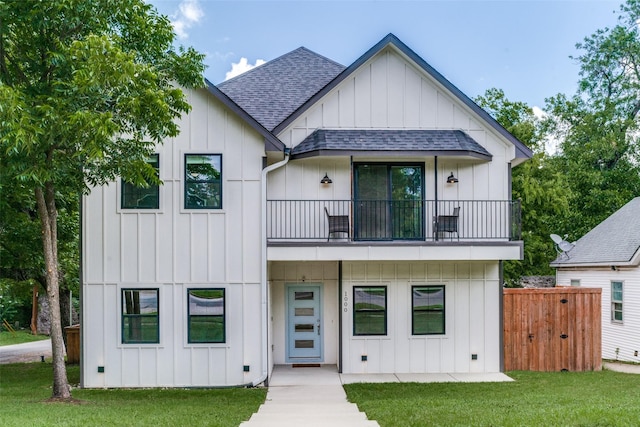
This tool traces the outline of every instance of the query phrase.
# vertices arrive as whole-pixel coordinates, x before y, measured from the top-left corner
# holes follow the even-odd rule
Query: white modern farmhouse
[[[501,368],[501,261],[522,258],[519,202],[511,200],[511,169],[531,156],[531,151],[391,33],[347,68],[302,47],[223,83],[187,93],[193,110],[180,121],[181,134],[159,146],[151,159],[165,185],[143,189],[119,181],[93,190],[83,203],[82,382],[83,387],[227,386],[266,383],[275,364],[331,364],[344,373],[434,373],[499,372]]]
[[[556,281],[558,285],[602,288],[601,316],[602,332],[602,359],[640,363],[640,197],[636,197],[606,219],[578,240],[573,248],[560,254],[550,265],[556,268]]]

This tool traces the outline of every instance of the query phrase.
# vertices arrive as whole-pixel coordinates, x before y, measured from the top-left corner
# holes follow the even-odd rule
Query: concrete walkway
[[[257,413],[253,414],[250,420],[242,423],[240,427],[360,427],[379,427],[379,423],[367,419],[366,415],[360,411],[356,405],[348,402],[335,365],[327,365],[320,368],[293,368],[289,366],[276,366],[272,375],[265,403],[261,405]]]
[[[619,372],[625,373],[636,374],[640,374],[640,365],[638,364],[627,363],[619,362],[603,362],[603,369]]]
[[[356,383],[407,382],[495,382],[514,381],[504,373],[419,374],[338,374],[336,365],[324,365],[319,368],[294,368],[290,366],[277,365],[274,370],[270,382],[266,401],[249,420],[241,424],[241,427],[286,427],[290,426],[319,427],[355,427],[380,426],[377,422],[366,418],[365,414],[359,411],[356,405],[348,402],[342,384]]]

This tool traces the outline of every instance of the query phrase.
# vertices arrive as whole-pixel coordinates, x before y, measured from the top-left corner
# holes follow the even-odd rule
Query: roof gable
[[[344,70],[344,66],[302,47],[295,50],[248,71],[234,78],[221,83],[217,87],[230,98],[252,116],[267,129],[271,131],[299,108],[309,99]]]
[[[397,38],[393,34],[389,34],[358,59],[319,91],[312,96],[294,112],[272,129],[276,136],[313,106],[329,92],[355,73],[359,68],[373,57],[390,46],[394,48],[410,60],[420,69],[430,76],[455,98],[475,113],[484,122],[515,147],[516,159],[526,159],[532,156],[532,151],[500,125],[497,121],[465,95],[443,76]]]
[[[551,263],[551,267],[560,267],[581,265],[586,266],[631,264],[640,247],[640,197],[636,197],[595,227],[576,242],[574,247],[567,255],[561,255]]]

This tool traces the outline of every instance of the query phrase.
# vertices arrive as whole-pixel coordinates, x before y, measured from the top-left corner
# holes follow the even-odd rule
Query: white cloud
[[[183,39],[188,38],[188,29],[201,21],[204,16],[204,13],[199,3],[199,0],[183,0],[179,5],[177,10],[170,18],[175,31],[178,38]]]
[[[248,58],[242,57],[238,63],[232,63],[232,69],[226,73],[225,81],[239,75],[249,70],[265,63],[265,61],[261,59],[257,59],[254,65],[248,63]]]

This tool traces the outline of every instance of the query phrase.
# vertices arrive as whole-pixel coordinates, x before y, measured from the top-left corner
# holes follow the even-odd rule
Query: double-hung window
[[[623,282],[619,281],[611,281],[611,318],[612,322],[621,323],[623,322]]]
[[[159,186],[156,184],[150,184],[146,187],[138,186],[128,182],[122,181],[121,192],[121,209],[159,209]],[[154,154],[147,159],[147,162],[155,169],[157,174],[159,170],[159,154]]]
[[[145,343],[159,343],[159,289],[122,289],[122,316],[121,320],[122,332],[122,344]]]
[[[437,285],[435,286],[412,286],[412,335],[445,334],[445,285]]]
[[[353,335],[387,335],[387,286],[357,286],[353,288],[353,301],[354,305],[353,314]]]
[[[185,174],[184,205],[185,209],[222,209],[222,155],[218,154],[185,154]]]
[[[225,343],[225,289],[188,289],[188,343]]]

